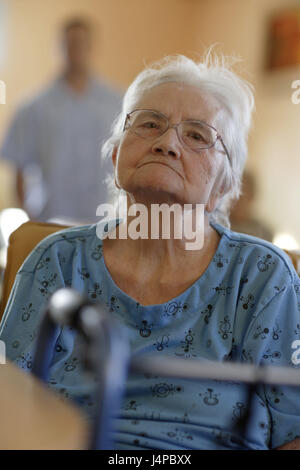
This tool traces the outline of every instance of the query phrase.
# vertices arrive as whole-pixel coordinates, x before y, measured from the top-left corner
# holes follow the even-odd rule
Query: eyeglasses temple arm
[[[230,164],[230,166],[232,166],[232,162],[230,157],[229,154],[229,153],[225,144],[224,143],[224,142],[221,136],[219,135],[218,134],[218,138],[220,141],[226,154]]]

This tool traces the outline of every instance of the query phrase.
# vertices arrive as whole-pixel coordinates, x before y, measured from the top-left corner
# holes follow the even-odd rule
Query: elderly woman
[[[132,353],[152,353],[159,357],[163,356],[221,361],[229,360],[260,365],[298,366],[299,359],[292,346],[300,335],[299,280],[287,256],[269,242],[231,231],[228,227],[228,210],[232,199],[237,197],[247,152],[247,136],[250,125],[253,102],[251,87],[231,70],[223,57],[219,60],[207,56],[203,63],[197,63],[183,56],[166,59],[142,72],[130,86],[124,98],[123,109],[103,150],[113,160],[115,185],[127,198],[127,211],[141,203],[150,213],[154,204],[178,204],[183,208],[188,204],[192,214],[197,205],[205,207],[203,223],[196,230],[203,230],[204,240],[202,248],[187,250],[185,237],[176,238],[172,229],[169,237],[120,237],[127,217],[104,224],[66,229],[45,239],[26,260],[18,274],[1,326],[1,337],[6,343],[8,357],[24,369],[29,369],[42,310],[49,296],[59,287],[70,286],[105,304],[128,332]],[[264,449],[280,447],[300,435],[300,403],[297,391],[287,387],[265,387],[255,394],[250,424],[246,436],[238,435],[233,426],[246,410],[247,398],[242,384],[232,382],[180,380],[148,375],[129,377],[124,400],[116,421],[114,439],[117,449]],[[50,385],[77,402],[92,415],[94,401],[81,367],[76,333],[63,327],[58,336],[51,366]],[[154,222],[148,215],[148,233]]]

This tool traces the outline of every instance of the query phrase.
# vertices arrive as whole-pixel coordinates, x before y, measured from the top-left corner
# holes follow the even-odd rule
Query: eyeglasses
[[[212,148],[219,139],[231,165],[231,161],[229,154],[221,136],[215,128],[203,121],[197,120],[191,120],[181,121],[179,124],[171,126],[167,117],[160,112],[146,109],[137,109],[127,114],[123,130],[124,131],[130,128],[135,134],[147,140],[152,140],[159,137],[165,133],[168,129],[172,128],[176,129],[177,134],[180,141],[191,149],[196,152],[206,149]]]

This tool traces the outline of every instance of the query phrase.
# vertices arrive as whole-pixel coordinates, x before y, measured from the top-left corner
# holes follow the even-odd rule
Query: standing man
[[[112,169],[111,162],[101,163],[100,152],[102,142],[107,138],[110,127],[121,106],[121,95],[103,83],[93,77],[90,71],[91,29],[88,23],[80,19],[67,22],[63,30],[64,67],[59,77],[40,93],[22,105],[15,115],[5,137],[0,153],[1,157],[13,163],[16,168],[16,190],[21,204],[31,217],[41,221],[58,220],[68,223],[88,223],[97,221],[96,212],[97,206],[107,200],[105,177]]]

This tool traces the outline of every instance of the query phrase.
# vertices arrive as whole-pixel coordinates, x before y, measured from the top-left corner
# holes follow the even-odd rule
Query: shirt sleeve
[[[80,276],[71,278],[71,273],[63,270],[62,266],[68,269],[73,269],[73,250],[79,249],[80,240],[71,250],[72,243],[66,245],[62,242],[55,243],[51,237],[52,242],[42,241],[33,251],[26,260],[17,274],[0,326],[0,338],[5,344],[6,358],[14,363],[26,372],[30,373],[40,326],[49,298],[57,289],[74,285],[77,290],[83,292],[84,282]],[[82,354],[82,346],[73,328],[66,326],[57,329],[57,333],[49,370],[48,385],[52,388],[61,396],[71,400],[82,407],[86,411],[87,417],[93,418],[95,402],[93,398],[95,387],[95,380],[84,375],[85,369]]]
[[[300,369],[300,282],[296,275],[279,290],[266,304],[261,311],[254,316],[244,337],[243,350],[243,355],[248,358],[248,361],[260,366],[278,366]],[[270,414],[270,435],[269,448],[276,448],[300,436],[300,387],[280,386],[275,385],[269,386],[263,386],[262,399]]]
[[[39,248],[34,250],[21,268],[17,274],[0,326],[0,338],[5,343],[7,359],[12,361],[22,368],[26,370],[31,368],[36,336],[49,298],[54,291],[65,285],[61,270],[59,265],[55,260],[55,255],[49,247],[39,255]],[[33,271],[28,271],[31,267]]]
[[[1,158],[8,160],[18,168],[22,169],[29,164],[37,163],[36,148],[36,130],[37,128],[34,122],[34,111],[32,105],[26,104],[19,109],[13,117],[5,135],[0,152]]]

